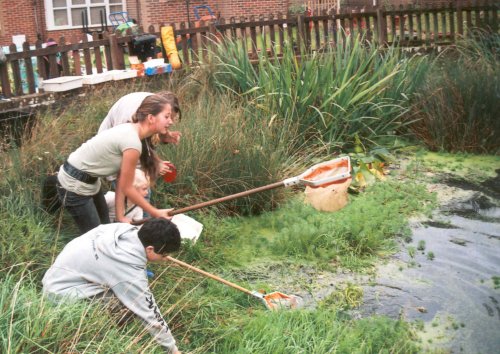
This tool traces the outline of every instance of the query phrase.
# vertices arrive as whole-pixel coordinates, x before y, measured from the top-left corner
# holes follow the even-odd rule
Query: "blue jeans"
[[[58,183],[56,184],[59,199],[64,208],[68,211],[73,218],[82,234],[87,232],[101,224],[105,224],[110,223],[108,208],[102,190],[92,196],[83,196],[65,189]]]

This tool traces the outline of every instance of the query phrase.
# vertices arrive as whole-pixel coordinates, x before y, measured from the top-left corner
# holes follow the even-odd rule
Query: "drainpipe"
[[[188,28],[192,27],[191,26],[190,17],[190,0],[185,0],[186,6],[187,18],[188,24]]]
[[[140,0],[136,0],[137,14],[137,23],[141,25],[142,25],[141,12],[141,7]]]
[[[40,31],[38,17],[38,13],[37,9],[38,5],[37,0],[33,0],[34,15],[35,19],[35,24],[37,35],[37,39],[42,40],[42,35]]]

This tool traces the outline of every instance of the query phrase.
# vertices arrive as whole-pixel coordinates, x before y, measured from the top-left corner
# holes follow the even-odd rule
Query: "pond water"
[[[431,348],[440,348],[454,352],[479,353],[500,353],[500,191],[499,187],[500,175],[481,184],[475,185],[466,181],[445,180],[445,185],[435,187],[448,194],[448,200],[430,220],[412,222],[413,237],[411,243],[402,245],[401,251],[395,255],[388,263],[378,267],[375,279],[364,285],[364,303],[360,311],[361,315],[382,314],[395,318],[423,321],[424,330],[421,334],[424,346]]]

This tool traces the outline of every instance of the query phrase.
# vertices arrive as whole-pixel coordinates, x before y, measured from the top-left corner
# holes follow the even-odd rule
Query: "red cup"
[[[163,176],[163,180],[168,183],[169,183],[173,182],[176,178],[177,172],[175,165],[174,165],[171,163],[167,163],[165,164],[169,167],[170,171],[165,173]]]

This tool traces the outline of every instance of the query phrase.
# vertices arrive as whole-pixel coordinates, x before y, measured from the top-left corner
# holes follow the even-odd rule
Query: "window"
[[[49,30],[77,28],[81,28],[85,20],[89,27],[96,26],[100,26],[102,21],[106,21],[110,25],[108,16],[112,12],[116,12],[125,11],[125,0],[45,0],[45,4],[47,24]]]

